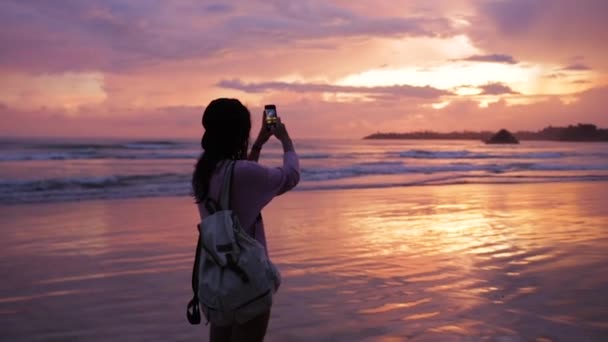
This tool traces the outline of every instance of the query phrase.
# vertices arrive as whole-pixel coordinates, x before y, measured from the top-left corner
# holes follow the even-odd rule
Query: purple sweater
[[[264,227],[260,214],[261,210],[276,196],[280,195],[292,189],[298,184],[300,176],[298,155],[291,151],[284,154],[282,167],[270,168],[253,161],[241,160],[236,162],[232,184],[231,199],[231,207],[235,212],[243,228],[267,249]],[[226,163],[220,163],[212,175],[209,186],[209,197],[218,202],[225,169]],[[201,220],[206,217],[208,213],[203,203],[198,205]]]

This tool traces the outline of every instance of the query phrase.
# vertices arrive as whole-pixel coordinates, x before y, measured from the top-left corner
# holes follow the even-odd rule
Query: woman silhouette
[[[204,151],[196,164],[192,179],[193,193],[202,219],[209,215],[203,203],[207,197],[218,199],[220,194],[226,160],[236,160],[233,179],[230,206],[237,216],[243,228],[266,248],[266,253],[268,253],[261,211],[273,198],[295,187],[299,181],[299,160],[285,126],[280,119],[272,126],[266,125],[264,113],[261,130],[248,154],[248,148],[251,125],[250,111],[236,99],[221,98],[212,101],[205,109],[202,120],[205,132],[202,138],[201,145]],[[270,310],[245,323],[228,326],[218,326],[211,323],[210,342],[263,341],[270,316]],[[266,167],[257,163],[261,151],[264,145],[273,135],[281,142],[284,152],[282,167]]]

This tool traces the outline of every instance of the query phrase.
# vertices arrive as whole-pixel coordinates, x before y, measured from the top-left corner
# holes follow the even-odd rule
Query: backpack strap
[[[232,180],[234,172],[236,161],[229,161],[229,162],[224,173],[224,177],[222,185],[222,192],[220,193],[220,197],[219,201],[220,207],[224,210],[230,210],[230,196],[232,188]]]
[[[187,318],[190,324],[195,325],[201,322],[200,306],[198,295],[198,271],[200,263],[201,246],[200,231],[200,224],[196,227],[199,231],[199,237],[197,241],[195,256],[195,261],[193,266],[192,277],[192,284],[193,296],[187,305]]]
[[[198,277],[198,273],[200,262],[202,245],[201,244],[201,239],[200,224],[196,226],[198,231],[199,231],[192,274],[192,284],[193,296],[187,305],[187,319],[192,325],[200,324],[201,320],[200,308],[200,304],[198,296],[199,281]],[[222,186],[222,192],[220,195],[220,208],[226,210],[230,208],[230,193],[232,189],[232,181],[234,170],[235,162],[231,160],[224,174],[224,178]],[[219,210],[216,202],[208,198],[205,201],[205,205],[210,214],[212,214],[216,211]],[[248,277],[241,268],[233,267],[234,262],[231,262],[231,268],[237,268],[235,271],[244,281],[248,281]]]
[[[204,204],[206,209],[210,215],[211,215],[220,210],[222,210],[221,209],[218,203],[214,200],[208,197],[204,200]]]
[[[204,205],[206,209],[209,214],[213,214],[218,211],[223,210],[228,210],[230,205],[230,195],[232,187],[232,180],[234,171],[234,167],[236,163],[233,161],[229,161],[229,164],[226,168],[224,172],[224,179],[223,179],[219,202],[212,199],[213,198],[207,197],[204,201]]]

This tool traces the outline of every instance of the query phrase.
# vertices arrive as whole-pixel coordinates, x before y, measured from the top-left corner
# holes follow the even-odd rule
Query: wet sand
[[[290,193],[274,201],[264,213],[271,255],[281,270],[285,281],[275,301],[267,341],[283,341],[599,341],[608,339],[608,182],[581,183],[428,186],[340,191],[307,191]],[[4,278],[0,285],[0,337],[7,341],[165,341],[208,340],[206,326],[190,326],[185,319],[185,305],[191,296],[190,279],[195,244],[197,213],[189,197],[158,198],[45,204],[0,207],[0,270]]]

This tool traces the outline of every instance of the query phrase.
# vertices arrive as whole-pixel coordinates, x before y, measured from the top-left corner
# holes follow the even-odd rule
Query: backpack
[[[196,255],[192,275],[192,283],[193,297],[187,306],[187,319],[192,324],[199,324],[201,320],[200,311],[201,307],[208,323],[220,326],[244,323],[270,310],[273,295],[280,283],[280,273],[269,259],[263,246],[243,230],[237,216],[230,208],[230,193],[235,161],[230,161],[226,167],[219,201],[220,205],[208,197],[204,203],[209,214],[198,226],[199,234],[196,250]]]

